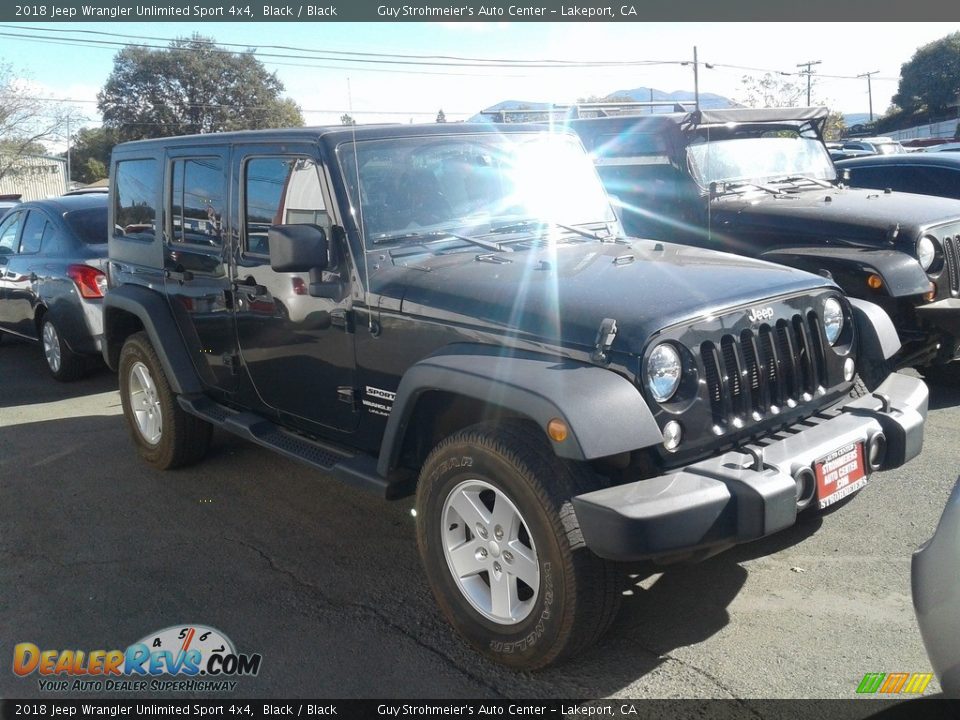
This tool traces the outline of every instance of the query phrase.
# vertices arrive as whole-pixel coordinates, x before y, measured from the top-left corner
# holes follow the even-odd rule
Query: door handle
[[[236,280],[232,283],[236,291],[244,292],[248,297],[253,298],[267,295],[268,292],[266,287],[257,283],[253,276],[248,276],[241,281]]]
[[[176,281],[183,282],[191,281],[194,277],[192,272],[188,270],[178,271],[174,271],[169,269],[165,271],[165,277]]]

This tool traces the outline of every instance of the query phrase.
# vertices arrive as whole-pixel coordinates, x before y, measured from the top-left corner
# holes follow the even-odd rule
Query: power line
[[[806,103],[808,107],[811,102],[811,82],[814,71],[812,70],[812,66],[821,64],[822,61],[819,60],[815,61],[808,61],[804,63],[798,63],[796,67],[806,67],[806,71],[801,71],[797,74],[806,75],[807,79],[807,86]]]

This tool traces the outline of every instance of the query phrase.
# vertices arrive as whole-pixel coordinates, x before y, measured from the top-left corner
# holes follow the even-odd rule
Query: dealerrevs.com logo
[[[262,659],[260,654],[242,654],[237,652],[231,640],[214,628],[195,623],[169,627],[148,635],[123,650],[42,650],[36,644],[25,642],[14,645],[13,673],[24,678],[37,674],[40,691],[55,692],[126,691],[204,691],[219,692],[236,690],[238,683],[237,677],[258,675]]]

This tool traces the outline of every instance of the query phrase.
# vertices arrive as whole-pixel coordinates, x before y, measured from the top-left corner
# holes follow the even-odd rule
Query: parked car
[[[902,154],[907,152],[900,142],[888,137],[869,137],[846,140],[841,143],[841,149],[845,150],[860,151],[864,151],[875,154],[887,155],[888,154]]]
[[[922,380],[893,373],[870,395],[856,379],[857,370],[896,352],[898,340],[888,317],[872,303],[846,299],[830,279],[759,260],[624,236],[589,159],[574,134],[459,123],[271,130],[139,141],[112,150],[110,228],[143,228],[114,233],[110,241],[109,290],[104,301],[104,357],[119,374],[120,397],[134,447],[145,462],[161,470],[201,460],[216,426],[390,499],[414,494],[417,541],[427,580],[447,620],[482,654],[515,668],[535,669],[571,656],[596,641],[613,620],[621,596],[616,561],[696,559],[791,526],[801,511],[816,512],[859,490],[873,471],[902,465],[920,452],[928,395]],[[187,219],[209,219],[216,232],[195,235]],[[296,313],[277,312],[292,291],[303,304]]]
[[[960,481],[958,481],[948,500],[937,528],[932,538],[913,555],[911,576],[913,600],[919,627],[930,660],[945,695],[960,700]]]
[[[2,219],[6,212],[16,206],[21,202],[19,195],[0,195],[0,219]]]
[[[854,187],[890,190],[960,199],[960,155],[948,153],[930,155],[926,153],[910,153],[901,155],[880,155],[839,161],[835,162],[836,168],[848,174],[844,182]]]
[[[86,195],[20,203],[0,221],[0,338],[5,333],[37,342],[42,346],[48,369],[55,379],[65,381],[77,379],[100,359],[102,330],[102,300],[106,287],[105,265],[107,253],[107,201],[104,195]]]
[[[951,363],[960,353],[960,205],[954,200],[900,193],[881,193],[842,186],[824,145],[822,132],[828,113],[826,108],[736,109],[676,114],[580,119],[568,121],[591,151],[608,192],[618,198],[624,222],[630,234],[725,250],[830,275],[848,295],[880,304],[893,319],[904,347],[895,359],[895,367],[916,366],[928,377],[956,379],[960,365]]]
[[[931,146],[924,148],[924,152],[932,153],[949,152],[956,152],[960,151],[960,143],[956,142],[951,143],[945,143]]]

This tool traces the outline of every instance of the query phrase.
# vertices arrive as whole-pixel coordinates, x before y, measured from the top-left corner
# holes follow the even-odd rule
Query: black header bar
[[[426,0],[317,0],[313,2],[274,0],[141,0],[39,0],[0,4],[0,22],[137,22],[152,21],[200,23],[269,21],[274,22],[476,22],[481,21],[516,22],[777,21],[848,21],[860,23],[882,21],[960,21],[960,6],[941,0],[914,0],[908,4],[900,0],[804,0],[798,3],[775,0],[619,0],[612,2],[601,0]],[[723,26],[717,26],[717,33],[723,34]]]

